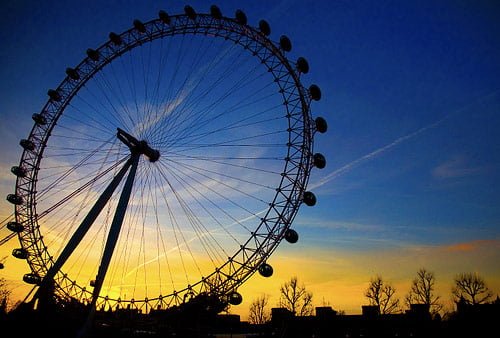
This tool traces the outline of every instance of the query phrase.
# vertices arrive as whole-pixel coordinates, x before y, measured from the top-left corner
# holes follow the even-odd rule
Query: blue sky
[[[403,296],[418,268],[424,266],[435,272],[440,281],[439,290],[447,300],[453,276],[460,272],[476,271],[485,277],[495,294],[500,293],[500,135],[500,6],[493,1],[296,1],[217,2],[224,15],[231,16],[237,8],[242,8],[253,26],[262,18],[270,22],[273,40],[286,33],[294,45],[289,58],[307,57],[311,70],[302,80],[305,86],[316,82],[322,89],[322,99],[312,105],[313,116],[325,116],[329,125],[328,133],[316,136],[314,149],[326,155],[327,168],[313,171],[309,181],[319,201],[314,208],[302,207],[293,225],[300,235],[299,244],[282,243],[270,260],[278,271],[273,282],[264,281],[257,275],[246,284],[248,299],[270,289],[269,284],[277,285],[295,273],[316,295],[318,306],[322,299],[335,307],[355,313],[363,302],[362,293],[372,275],[379,273],[393,281]],[[127,30],[135,17],[146,21],[156,16],[160,8],[172,13],[181,12],[187,3],[200,12],[207,12],[211,3],[200,1],[90,1],[3,1],[0,7],[3,17],[0,34],[4,46],[0,51],[0,150],[2,154],[0,184],[2,194],[10,193],[15,183],[8,170],[19,161],[21,153],[17,140],[27,136],[32,125],[31,114],[40,110],[46,100],[46,89],[54,87],[63,79],[65,68],[79,63],[88,47],[96,47],[105,41],[109,32]],[[2,220],[12,211],[5,200],[0,206]],[[15,274],[4,269],[1,273],[13,279]],[[271,302],[277,301],[277,295],[272,292]]]

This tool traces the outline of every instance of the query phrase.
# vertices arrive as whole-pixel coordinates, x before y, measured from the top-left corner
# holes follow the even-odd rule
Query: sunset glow
[[[264,261],[272,266],[275,274],[268,279],[256,272],[236,290],[243,296],[243,303],[229,310],[246,320],[251,302],[260,295],[269,295],[269,308],[278,306],[280,286],[294,276],[313,293],[314,306],[327,306],[356,315],[368,301],[364,295],[370,279],[378,275],[393,285],[402,303],[419,268],[425,268],[436,275],[436,291],[448,312],[454,310],[451,294],[453,280],[458,273],[475,272],[484,278],[495,297],[500,294],[500,79],[500,30],[497,22],[500,6],[486,3],[420,2],[269,1],[258,1],[238,4],[227,0],[217,4],[225,16],[232,17],[237,9],[244,10],[253,28],[264,18],[272,27],[270,39],[277,42],[284,33],[292,42],[293,49],[285,54],[292,64],[300,57],[306,57],[311,69],[299,77],[304,89],[315,83],[321,88],[321,101],[311,100],[311,118],[324,117],[328,122],[328,133],[318,133],[310,120],[299,115],[306,131],[296,127],[294,114],[299,104],[285,106],[276,75],[244,47],[221,38],[210,40],[200,34],[160,39],[125,53],[98,72],[79,90],[55,125],[37,171],[37,224],[48,252],[55,261],[112,181],[138,150],[118,137],[122,128],[161,153],[155,162],[141,153],[126,214],[101,294],[114,299],[146,299],[173,294],[198,284],[208,289],[212,279],[231,273],[260,245],[276,238],[265,234],[292,221],[291,227],[300,235],[297,244],[282,240],[277,247],[262,245],[273,253]],[[48,99],[46,90],[57,87],[66,76],[65,69],[79,65],[89,47],[97,48],[108,39],[109,32],[123,32],[130,28],[134,19],[146,21],[157,18],[159,9],[182,14],[185,1],[150,1],[74,1],[70,3],[9,2],[0,4],[0,11],[10,14],[1,23],[3,33],[10,27],[20,27],[14,34],[3,34],[5,50],[0,56],[0,197],[0,237],[8,236],[7,221],[14,220],[14,206],[4,198],[16,189],[16,178],[9,170],[19,162],[23,150],[18,144],[33,128],[32,114],[41,111]],[[91,291],[128,172],[126,173],[61,271]],[[12,303],[23,300],[33,287],[21,280],[31,270],[25,260],[14,258],[10,253],[21,244],[15,237],[0,247],[1,274],[12,290]],[[317,196],[316,206],[301,205],[296,215],[289,204],[295,201],[293,179],[301,180],[310,169],[306,190]],[[300,163],[300,152],[307,148],[295,139],[308,140],[310,130],[315,134],[310,149],[326,157],[326,169]],[[190,3],[199,13],[209,13],[209,4],[198,0]]]

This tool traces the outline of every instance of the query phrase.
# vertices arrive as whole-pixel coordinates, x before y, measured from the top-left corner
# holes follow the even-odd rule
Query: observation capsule
[[[263,20],[260,20],[259,23],[259,29],[263,35],[268,36],[271,34],[271,30],[270,26],[267,21]]]
[[[304,191],[303,201],[306,205],[310,206],[314,206],[316,203],[316,197],[312,192],[306,191],[305,193]]]
[[[32,273],[28,273],[23,276],[23,281],[29,284],[39,285],[42,281],[42,279],[41,277],[37,275]]]
[[[24,226],[21,224],[15,221],[11,221],[7,223],[7,228],[13,232],[18,233],[22,232],[24,230]]]
[[[22,259],[26,259],[28,256],[28,251],[23,248],[15,248],[14,250],[13,248],[12,254],[15,258]]]
[[[15,205],[19,205],[23,204],[24,201],[22,197],[18,195],[14,194],[8,194],[6,200],[7,198],[7,201]]]
[[[211,5],[210,9],[210,13],[212,17],[216,19],[220,19],[222,18],[222,14],[218,6],[214,5]]]
[[[89,58],[94,61],[98,61],[100,57],[99,52],[93,49],[89,48],[90,49],[87,49],[86,53]]]
[[[61,99],[61,97],[58,91],[53,89],[49,89],[47,93],[51,100],[59,102]]]
[[[282,35],[279,42],[281,49],[286,52],[290,52],[292,48],[292,45],[290,40],[287,36],[283,35]]]
[[[271,277],[273,273],[273,269],[272,266],[266,263],[264,263],[260,265],[258,269],[259,273],[264,277]]]
[[[15,166],[11,167],[11,172],[17,177],[22,177],[20,178],[26,177],[27,172],[25,168],[20,166]]]
[[[66,68],[66,73],[69,78],[73,80],[79,80],[80,78],[80,76],[76,69],[71,68],[67,67],[69,68]]]
[[[163,11],[165,10],[160,10],[159,13],[159,17],[162,22],[166,24],[170,24],[170,17],[167,12]]]
[[[299,237],[298,233],[295,230],[291,229],[287,229],[287,230],[285,233],[285,237],[284,237],[287,242],[292,243],[292,244],[297,242]]]
[[[246,25],[247,23],[247,17],[246,15],[242,10],[238,9],[235,13],[235,18],[238,23],[242,25]]]
[[[45,117],[41,114],[37,113],[34,113],[32,116],[32,118],[35,122],[36,124],[41,125],[46,125],[47,121]]]
[[[186,5],[184,8],[185,13],[188,17],[189,19],[194,20],[195,20],[197,15],[195,11],[192,6]]]
[[[309,65],[307,61],[304,57],[300,57],[297,59],[296,66],[298,71],[305,74],[309,72]]]
[[[232,305],[238,305],[242,303],[243,298],[240,293],[239,293],[235,291],[231,293],[230,293],[228,298],[228,302]]]
[[[110,40],[113,44],[117,46],[121,45],[123,41],[122,40],[120,36],[117,33],[111,32],[110,31],[109,36]]]
[[[325,119],[321,117],[317,117],[315,120],[316,130],[321,133],[325,133],[327,130],[327,123]]]
[[[320,153],[315,153],[313,156],[313,160],[314,166],[320,169],[321,169],[325,168],[326,164],[326,160],[324,156]]]
[[[309,91],[310,95],[313,100],[318,101],[321,99],[321,91],[319,87],[316,85],[314,84],[309,87]]]
[[[19,144],[20,144],[23,149],[26,150],[33,151],[35,148],[35,144],[31,141],[26,139],[22,139]]]
[[[140,20],[136,19],[133,22],[134,28],[138,31],[143,34],[146,32],[146,28],[144,24]]]

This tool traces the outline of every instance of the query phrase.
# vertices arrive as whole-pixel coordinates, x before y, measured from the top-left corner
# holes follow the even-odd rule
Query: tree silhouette
[[[4,314],[8,311],[10,303],[10,299],[11,291],[8,287],[6,279],[2,277],[0,277],[0,314]]]
[[[287,309],[296,315],[301,316],[312,315],[314,310],[312,302],[313,294],[307,290],[303,284],[299,286],[298,282],[298,278],[294,275],[289,281],[284,283],[280,288],[280,295],[279,306]]]
[[[483,278],[476,273],[461,273],[455,277],[454,283],[456,283],[452,289],[452,293],[455,301],[457,302],[462,299],[469,304],[474,305],[481,304],[487,302],[493,295],[487,286]]]
[[[269,297],[267,295],[263,295],[255,299],[254,299],[250,306],[249,311],[249,322],[253,324],[263,324],[269,321],[271,318],[269,312],[265,309],[268,304]]]
[[[444,305],[440,301],[440,296],[435,295],[434,291],[436,279],[434,273],[426,270],[425,268],[421,268],[418,272],[412,283],[411,288],[405,299],[405,301],[408,307],[412,304],[424,304],[428,305],[431,313],[436,314],[440,312]]]
[[[393,286],[386,282],[384,282],[381,276],[376,276],[375,278],[371,279],[370,283],[366,291],[365,290],[365,295],[369,300],[370,305],[374,305],[378,307],[381,314],[390,314],[394,313],[399,312],[399,300],[395,296],[396,289]]]

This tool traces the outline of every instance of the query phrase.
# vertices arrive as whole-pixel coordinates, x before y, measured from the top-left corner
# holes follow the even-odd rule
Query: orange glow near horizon
[[[248,21],[238,38],[231,18],[227,36],[213,17],[214,31],[190,29],[162,36],[169,31],[157,20],[150,27],[160,30],[148,35],[129,30],[132,17],[158,17],[151,7],[152,1],[108,2],[106,14],[99,10],[101,2],[63,2],[48,8],[43,2],[6,1],[4,27],[22,27],[22,31],[6,35],[0,80],[3,90],[0,111],[0,198],[0,220],[12,220],[13,207],[4,196],[30,188],[33,198],[24,200],[29,213],[16,215],[39,229],[48,252],[42,264],[50,264],[49,255],[56,259],[77,229],[90,228],[61,270],[87,291],[100,266],[110,227],[122,227],[100,295],[138,303],[176,293],[193,285],[208,287],[207,276],[229,276],[243,264],[265,261],[273,267],[274,275],[268,279],[255,272],[238,290],[244,301],[229,310],[246,321],[252,301],[265,294],[269,297],[268,309],[278,306],[280,286],[295,276],[313,295],[313,306],[330,306],[347,314],[359,314],[368,301],[364,294],[372,278],[378,276],[393,286],[404,310],[404,299],[419,269],[424,268],[436,276],[435,293],[448,311],[454,310],[451,292],[456,274],[477,272],[496,298],[500,293],[500,169],[500,113],[500,51],[498,22],[482,2],[457,7],[437,2],[437,6],[402,1],[384,7],[375,2],[340,4],[334,1],[301,1],[257,2],[248,7]],[[31,272],[27,262],[12,257],[12,250],[20,246],[16,237],[0,247],[1,276],[9,286],[12,304],[23,300],[34,287],[23,282],[23,275]],[[301,237],[296,245],[284,241],[267,257],[275,241],[291,223]],[[123,164],[134,154],[142,154],[134,182],[126,185],[131,170]],[[107,31],[126,32],[119,45],[106,38]],[[81,53],[93,45],[103,57],[93,61]],[[157,161],[149,161],[143,141],[161,153]],[[37,154],[18,141],[28,138],[40,142]],[[265,39],[258,19],[268,20],[274,31]],[[279,34],[287,34],[293,41],[293,50],[285,51]],[[120,172],[124,175],[107,201],[103,197]],[[132,187],[129,203],[119,203],[124,186]],[[174,1],[165,8],[171,15],[185,6]],[[47,88],[56,88],[66,101],[47,96]],[[306,190],[318,198],[313,208],[307,207]],[[227,2],[224,16],[234,12],[237,2]],[[42,122],[49,106],[53,120]],[[0,239],[12,233],[4,227],[0,229]],[[209,13],[208,7],[200,2],[199,13]],[[19,165],[17,177],[10,172],[13,165]],[[321,101],[315,93],[314,86],[321,87]],[[123,219],[117,216],[116,209],[126,211]],[[306,57],[307,71],[298,60]],[[37,161],[24,162],[24,154]],[[26,12],[38,13],[35,21]]]
[[[495,296],[500,292],[500,275],[497,266],[500,241],[489,240],[438,246],[418,246],[360,252],[331,248],[303,248],[300,243],[292,245],[283,242],[268,262],[274,267],[274,276],[265,278],[256,273],[238,290],[243,296],[243,304],[231,308],[230,313],[239,314],[242,320],[247,320],[249,306],[254,299],[264,294],[269,296],[268,310],[278,305],[280,286],[294,275],[313,293],[314,306],[331,306],[348,314],[361,314],[361,306],[366,304],[364,293],[371,278],[378,275],[395,287],[397,296],[403,301],[417,270],[422,266],[436,274],[436,294],[440,296],[446,310],[450,311],[454,309],[451,300],[451,289],[455,275],[462,272],[475,271],[482,275]],[[22,281],[22,274],[29,272],[27,264],[23,261],[10,256],[10,251],[17,246],[17,240],[13,239],[1,248],[1,257],[8,256],[0,276],[6,279],[12,290],[11,299],[13,303],[23,299],[32,287]]]

